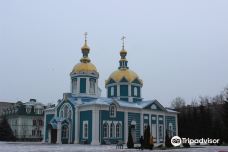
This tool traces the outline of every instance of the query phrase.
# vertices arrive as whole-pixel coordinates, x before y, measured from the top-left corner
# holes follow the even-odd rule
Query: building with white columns
[[[145,127],[149,125],[155,144],[160,144],[165,142],[165,135],[168,131],[172,136],[177,135],[178,131],[177,118],[177,112],[165,108],[156,100],[144,100],[141,96],[141,90],[143,83],[137,74],[128,68],[128,61],[126,58],[127,52],[125,49],[123,44],[120,54],[119,66],[117,70],[112,73],[105,82],[105,86],[107,90],[107,97],[101,97],[101,91],[98,85],[99,74],[94,64],[92,64],[88,56],[90,49],[87,44],[87,39],[81,49],[83,55],[79,63],[74,66],[72,72],[70,73],[71,81],[71,93],[63,93],[63,99],[58,102],[57,106],[45,110],[44,142],[61,144],[66,143],[77,143],[98,145],[108,143],[113,143],[120,141],[127,143],[128,134],[130,128],[134,143],[138,143],[141,135],[143,135]]]

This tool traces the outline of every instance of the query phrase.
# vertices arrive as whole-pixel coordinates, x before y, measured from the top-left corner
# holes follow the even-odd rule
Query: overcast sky
[[[82,0],[78,1],[46,0],[0,0],[0,101],[16,101],[18,100],[27,101],[31,98],[35,98],[39,101],[46,103],[51,102],[55,103],[57,99],[62,98],[62,93],[70,91],[70,73],[74,65],[78,63],[82,55],[80,49],[84,40],[83,33],[88,31],[88,43],[91,49],[89,56],[91,60],[96,66],[100,74],[99,85],[102,90],[102,96],[106,96],[106,91],[104,85],[104,81],[109,77],[110,73],[118,68],[119,52],[121,48],[121,36],[126,35],[126,49],[128,52],[127,58],[129,62],[129,67],[137,73],[143,81],[142,97],[146,99],[156,99],[166,106],[170,105],[171,100],[178,96],[182,97],[189,102],[197,96],[213,96],[219,93],[228,83],[228,0],[191,0],[187,1],[179,0],[156,1],[148,0],[106,0],[102,1]]]

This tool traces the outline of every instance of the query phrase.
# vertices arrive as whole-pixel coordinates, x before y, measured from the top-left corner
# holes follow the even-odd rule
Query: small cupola
[[[76,64],[73,68],[72,72],[70,73],[71,79],[71,90],[72,96],[79,97],[91,97],[95,98],[99,96],[100,93],[98,87],[98,82],[99,74],[95,65],[91,63],[91,61],[88,55],[89,55],[90,51],[90,48],[87,43],[87,33],[85,33],[85,40],[83,45],[81,48],[82,54],[82,58],[80,59],[80,63]]]
[[[143,82],[135,72],[129,69],[128,65],[128,61],[126,57],[127,56],[127,52],[125,49],[125,38],[123,35],[122,40],[122,48],[120,52],[120,57],[118,70],[112,72],[108,79],[105,82],[105,86],[107,90],[107,97],[112,98],[117,98],[121,100],[132,102],[137,101],[141,101],[141,87],[143,86]]]

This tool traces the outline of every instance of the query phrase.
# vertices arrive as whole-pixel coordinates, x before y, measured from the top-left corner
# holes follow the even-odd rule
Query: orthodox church
[[[76,143],[97,145],[101,144],[114,143],[117,141],[127,142],[129,131],[132,135],[134,143],[138,143],[140,136],[144,134],[144,130],[149,124],[151,134],[153,137],[155,144],[161,144],[165,142],[165,134],[168,133],[172,136],[177,135],[178,131],[177,118],[177,112],[163,107],[157,100],[143,100],[141,93],[143,82],[135,72],[128,67],[128,61],[126,58],[127,52],[124,47],[124,37],[123,40],[123,45],[120,54],[119,67],[109,76],[105,82],[105,87],[107,91],[107,97],[101,97],[101,90],[98,85],[99,73],[95,65],[93,64],[88,56],[90,49],[85,35],[85,42],[81,49],[82,53],[82,57],[79,63],[74,66],[70,74],[71,84],[71,93],[63,93],[63,99],[58,101],[56,106],[45,110],[44,123],[44,142],[60,144],[65,144]]]

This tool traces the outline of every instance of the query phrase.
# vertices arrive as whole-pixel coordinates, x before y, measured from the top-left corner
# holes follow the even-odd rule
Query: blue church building
[[[165,142],[165,136],[168,132],[171,136],[178,135],[177,112],[163,107],[157,100],[143,100],[141,90],[143,86],[143,82],[135,72],[128,67],[128,61],[126,58],[127,52],[124,47],[124,42],[120,54],[119,67],[109,76],[105,82],[105,87],[107,91],[107,97],[101,97],[101,91],[98,86],[99,74],[97,69],[88,56],[90,50],[85,37],[85,42],[81,49],[82,51],[82,57],[79,63],[74,66],[70,74],[71,84],[71,93],[63,93],[63,99],[58,101],[56,106],[45,110],[44,123],[44,142],[60,144],[80,143],[96,145],[107,143],[113,143],[117,141],[122,141],[127,143],[128,134],[130,128],[134,143],[138,143],[140,136],[144,134],[144,130],[149,124],[151,135],[155,144],[161,144]]]

